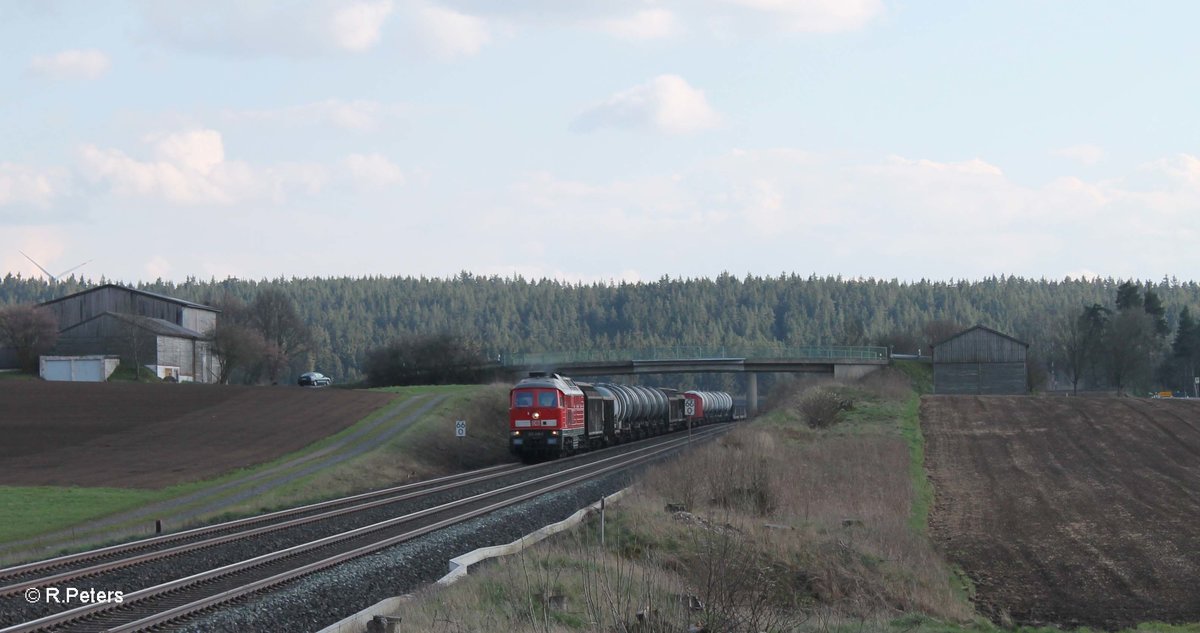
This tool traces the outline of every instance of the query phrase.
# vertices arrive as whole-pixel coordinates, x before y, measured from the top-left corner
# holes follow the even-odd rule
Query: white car
[[[332,382],[330,378],[318,372],[308,372],[303,374],[299,377],[298,384],[301,386],[305,386],[320,387],[329,386]]]

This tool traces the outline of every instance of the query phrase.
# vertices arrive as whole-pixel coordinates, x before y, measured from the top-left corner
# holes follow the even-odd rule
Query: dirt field
[[[104,383],[56,383],[36,381],[0,381],[0,485],[35,485],[154,488],[207,478],[238,468],[272,460],[346,428],[390,401],[392,394],[347,390],[171,384]]]
[[[922,402],[921,419],[926,442],[926,462],[937,492],[930,523],[932,535],[951,560],[959,564],[975,582],[979,610],[997,620],[1006,612],[1017,623],[1051,623],[1067,626],[1084,625],[1112,629],[1145,621],[1200,622],[1200,432],[1200,401],[1093,398],[926,396]]]

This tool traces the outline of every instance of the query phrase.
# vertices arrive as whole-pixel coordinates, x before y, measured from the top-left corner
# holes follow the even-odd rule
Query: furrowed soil
[[[0,381],[0,485],[27,486],[73,486],[130,488],[157,488],[214,477],[229,471],[270,461],[349,427],[392,400],[395,394],[335,389],[168,384],[107,383],[64,383],[33,381]]]
[[[942,549],[975,583],[977,608],[994,620],[1029,624],[1084,625],[1112,630],[1148,621],[1179,623],[1200,620],[1200,401],[1115,398],[925,396],[922,401],[921,418],[926,445],[926,465],[936,490],[929,530]]]

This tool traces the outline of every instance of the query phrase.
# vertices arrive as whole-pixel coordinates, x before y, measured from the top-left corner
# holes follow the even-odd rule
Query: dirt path
[[[960,564],[975,583],[979,610],[996,620],[1007,614],[1018,623],[1117,628],[1149,620],[1200,622],[1200,443],[1200,401],[1070,398],[929,396],[922,401],[921,419],[926,442],[926,464],[937,493],[930,519],[931,534],[953,561]]]

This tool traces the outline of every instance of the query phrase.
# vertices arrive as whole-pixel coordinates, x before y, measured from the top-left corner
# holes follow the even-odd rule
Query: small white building
[[[89,355],[91,356],[41,356],[39,363],[39,373],[42,379],[49,381],[95,382],[104,382],[117,368],[120,362],[120,356]]]

